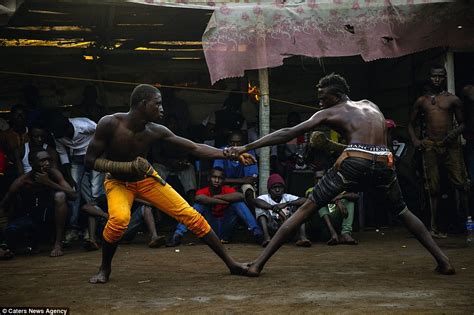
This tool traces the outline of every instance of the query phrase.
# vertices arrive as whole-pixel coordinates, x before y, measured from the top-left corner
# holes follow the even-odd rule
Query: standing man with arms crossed
[[[469,190],[467,179],[467,174],[463,158],[462,148],[459,136],[465,128],[463,108],[462,103],[458,97],[444,90],[446,79],[446,69],[441,66],[432,66],[430,74],[429,91],[417,99],[413,107],[408,128],[410,136],[415,147],[423,152],[423,161],[424,173],[429,195],[429,202],[431,213],[431,236],[438,238],[446,238],[447,234],[440,231],[437,223],[438,215],[438,199],[440,191],[440,181],[439,170],[442,165],[447,170],[448,178],[454,186],[456,192],[455,203],[456,228],[460,228],[466,220],[468,208],[467,201],[467,194]],[[426,125],[425,137],[421,140],[415,135],[414,125],[418,115],[423,111]],[[455,127],[453,123],[453,113],[459,126]]]
[[[199,157],[214,159],[224,158],[224,150],[220,150],[176,136],[167,128],[154,122],[159,120],[163,115],[162,99],[159,90],[150,85],[141,84],[134,88],[130,100],[130,109],[128,113],[118,113],[103,117],[98,123],[95,134],[89,145],[85,159],[87,168],[103,172],[108,172],[104,183],[109,207],[109,218],[103,233],[104,241],[102,255],[102,263],[98,273],[90,279],[90,283],[104,283],[108,281],[111,271],[111,262],[117,247],[117,243],[126,231],[130,218],[130,209],[134,199],[139,198],[145,200],[185,225],[199,237],[203,239],[216,254],[223,260],[232,274],[241,274],[246,273],[246,266],[237,262],[231,258],[212,229],[203,217],[195,210],[160,177],[145,158],[151,145],[155,141],[162,140],[181,147]],[[242,163],[247,158],[249,162],[254,160],[247,155],[242,155]],[[238,157],[234,154],[226,153],[234,158]]]
[[[311,196],[281,227],[259,257],[248,268],[247,276],[258,276],[268,260],[299,227],[309,217],[343,191],[362,191],[372,187],[378,195],[385,195],[387,199],[387,204],[419,241],[433,256],[438,264],[436,271],[443,274],[454,274],[454,269],[446,255],[442,252],[420,220],[408,210],[403,200],[393,165],[393,158],[387,147],[385,118],[376,105],[368,100],[352,101],[348,98],[349,88],[344,78],[335,74],[330,74],[320,80],[317,86],[320,105],[325,109],[316,113],[309,119],[293,127],[280,129],[244,146],[232,148],[227,154],[236,156],[249,150],[286,142],[323,124],[344,135],[349,144],[333,166],[316,185]]]

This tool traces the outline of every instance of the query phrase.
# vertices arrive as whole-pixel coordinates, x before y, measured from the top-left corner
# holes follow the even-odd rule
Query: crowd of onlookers
[[[97,101],[96,87],[86,86],[83,101],[66,115],[60,111],[45,110],[35,102],[34,94],[26,100],[28,104],[12,106],[8,121],[1,121],[0,137],[0,259],[10,259],[14,254],[39,252],[41,242],[54,242],[49,256],[62,256],[64,246],[80,243],[87,251],[100,249],[101,232],[107,221],[107,204],[103,184],[105,174],[85,168],[84,158],[98,121],[107,112]],[[174,180],[175,188],[196,210],[203,214],[223,243],[239,241],[234,236],[237,227],[246,229],[257,244],[266,246],[275,232],[309,196],[314,185],[334,162],[341,151],[330,146],[314,147],[309,145],[309,134],[270,149],[270,175],[267,180],[268,193],[259,195],[257,187],[259,173],[257,164],[245,166],[236,161],[226,160],[205,161],[196,159],[181,149],[167,143],[156,143],[150,148],[148,160],[164,180]],[[258,138],[258,126],[250,127],[241,112],[242,93],[229,93],[221,109],[212,113],[199,125],[191,127],[187,103],[174,95],[174,89],[162,89],[165,118],[161,123],[177,135],[220,148],[227,146],[239,146]],[[357,241],[351,236],[361,195],[345,191],[300,227],[295,239],[296,246],[309,247],[314,239],[324,240],[329,245],[345,244],[356,245]],[[135,200],[131,221],[121,242],[130,242],[141,230],[149,233],[148,247],[179,246],[185,236],[186,226],[169,221],[173,231],[166,237],[160,235],[158,221],[167,221],[163,214],[143,200]],[[310,170],[314,177],[299,195],[290,192],[289,181],[295,171]],[[287,114],[287,126],[294,126],[302,121],[297,111]],[[332,132],[326,131],[323,137],[332,139],[333,144],[341,140]],[[388,129],[395,127],[394,121],[387,120]],[[258,159],[259,152],[249,151]]]

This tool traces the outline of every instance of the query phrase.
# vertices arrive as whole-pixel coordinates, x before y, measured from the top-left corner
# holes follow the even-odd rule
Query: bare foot
[[[102,266],[99,270],[99,271],[97,274],[90,278],[89,283],[94,284],[103,284],[107,282],[108,282],[111,271],[110,269],[103,269]]]
[[[229,269],[232,275],[243,275],[241,276],[247,275],[248,269],[248,263],[239,263],[235,262],[232,266],[229,267]]]
[[[437,272],[444,275],[453,275],[455,274],[455,270],[453,266],[452,266],[450,262],[446,262],[448,263],[439,263],[435,270]]]
[[[358,242],[353,238],[352,237],[349,233],[344,233],[346,234],[341,234],[340,239],[341,237],[341,242],[342,244],[351,245],[358,245]]]
[[[251,277],[259,277],[261,270],[255,263],[256,262],[251,262],[253,263],[248,264],[248,269],[246,275],[246,276]]]
[[[331,240],[330,238],[327,242],[327,245],[334,246],[332,245],[337,245],[339,244],[339,240],[337,236],[337,235],[333,236],[332,235]]]
[[[62,250],[62,249],[61,245],[57,245],[57,243],[52,250],[50,254],[50,257],[56,257],[63,256],[64,254]]]
[[[157,248],[165,245],[166,244],[166,240],[165,236],[155,236],[157,237],[152,237],[151,241],[148,243],[148,247],[153,248]]]
[[[85,239],[84,242],[83,246],[86,251],[94,251],[99,249],[99,246],[97,242],[93,239]]]
[[[303,247],[311,247],[312,244],[310,240],[306,239],[301,239],[295,242],[296,246]]]
[[[14,255],[13,254],[9,249],[5,247],[6,248],[0,248],[0,260],[7,260],[12,259]]]

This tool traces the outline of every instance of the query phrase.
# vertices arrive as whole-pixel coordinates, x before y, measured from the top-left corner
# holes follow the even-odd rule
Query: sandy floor
[[[438,242],[454,263],[458,273],[453,276],[442,276],[433,272],[435,265],[433,260],[417,242],[402,230],[391,229],[380,232],[363,232],[355,235],[362,243],[357,246],[342,246],[330,247],[320,243],[315,244],[310,248],[298,248],[290,244],[286,245],[270,260],[260,278],[246,278],[229,275],[225,267],[205,245],[183,246],[176,248],[148,249],[143,243],[120,246],[114,262],[114,269],[109,283],[105,285],[91,285],[86,281],[97,270],[100,259],[100,252],[86,253],[79,249],[66,250],[66,256],[59,258],[48,258],[47,252],[31,257],[18,257],[11,261],[0,262],[0,306],[68,306],[73,314],[198,313],[371,313],[459,313],[472,314],[474,310],[474,248],[466,248],[463,237],[451,238]],[[230,244],[226,246],[234,257],[242,261],[249,261],[258,255],[262,248],[252,244]]]

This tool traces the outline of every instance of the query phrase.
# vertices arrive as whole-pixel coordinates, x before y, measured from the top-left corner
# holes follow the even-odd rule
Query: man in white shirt
[[[65,170],[65,177],[78,192],[80,196],[89,202],[104,193],[103,188],[104,174],[96,171],[92,171],[87,173],[84,164],[84,160],[87,149],[96,129],[96,123],[89,119],[84,117],[72,118],[67,118],[61,115],[55,115],[51,122],[51,131],[55,139],[56,145],[56,149],[59,155],[59,159]],[[69,222],[72,232],[68,232],[66,236],[66,241],[77,239],[77,230],[79,227],[79,214],[80,198],[78,198],[71,204],[71,216]]]
[[[274,232],[279,229],[282,223],[293,214],[294,211],[306,201],[306,198],[300,197],[285,193],[285,183],[283,179],[280,175],[275,173],[269,176],[267,183],[269,194],[262,195],[256,198],[254,202],[256,208],[255,212],[257,219],[261,225],[264,235],[264,241],[261,246],[266,247],[271,239],[270,232]],[[298,239],[296,243],[297,246],[307,247],[311,247],[311,242],[306,236],[305,224],[303,222],[298,233]]]

